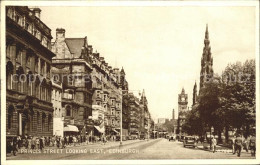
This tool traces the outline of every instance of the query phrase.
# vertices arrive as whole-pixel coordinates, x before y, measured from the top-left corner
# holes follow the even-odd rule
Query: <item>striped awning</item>
[[[104,133],[105,132],[105,128],[103,126],[102,128],[98,126],[94,126],[100,133]]]
[[[72,125],[68,125],[64,127],[63,131],[66,132],[79,132],[78,128],[76,126]]]

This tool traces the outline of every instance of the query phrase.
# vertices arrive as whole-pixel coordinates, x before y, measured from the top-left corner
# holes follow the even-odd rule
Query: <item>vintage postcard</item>
[[[70,1],[21,2],[4,1],[1,4],[1,148],[1,164],[159,164],[212,164],[235,164],[259,164],[259,113],[259,1],[234,1],[230,2],[218,1],[87,1],[74,2]]]

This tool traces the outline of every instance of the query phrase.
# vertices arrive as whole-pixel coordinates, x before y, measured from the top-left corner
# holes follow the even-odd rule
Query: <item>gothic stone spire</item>
[[[204,41],[204,45],[203,52],[201,60],[201,67],[200,84],[200,88],[202,88],[204,84],[204,82],[213,77],[213,59],[211,55],[211,51],[210,42],[209,38],[208,25],[206,25],[206,29]]]

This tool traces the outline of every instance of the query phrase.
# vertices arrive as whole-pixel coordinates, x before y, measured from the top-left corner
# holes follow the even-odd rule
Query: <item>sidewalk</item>
[[[65,147],[67,148],[84,147],[84,146],[87,147],[100,147],[105,148],[116,147],[120,145],[120,141],[108,141],[105,145],[101,142],[91,143],[88,144],[84,142],[85,143],[77,144],[74,146],[74,143],[73,145],[69,145]],[[138,140],[131,140],[123,141],[122,144],[124,146],[132,144],[141,142],[145,142],[147,140],[142,140],[136,139]],[[45,147],[42,149],[58,149],[56,146],[47,146],[49,147]],[[24,147],[20,149],[19,148],[18,153],[21,153],[21,149],[25,149]],[[59,148],[59,150],[60,149],[62,148]]]
[[[232,149],[228,147],[221,145],[217,145],[216,148],[216,152],[231,153],[232,153]],[[209,146],[206,148],[203,147],[203,144],[199,143],[197,146],[197,148],[203,150],[208,151],[212,151]],[[244,150],[241,150],[241,153],[248,153]]]

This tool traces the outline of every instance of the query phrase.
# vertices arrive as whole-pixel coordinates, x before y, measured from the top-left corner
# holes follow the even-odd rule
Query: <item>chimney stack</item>
[[[57,28],[56,31],[56,39],[59,40],[63,40],[64,42],[65,38],[65,29],[61,28]]]
[[[39,8],[33,8],[33,11],[36,17],[40,19],[41,9]]]

